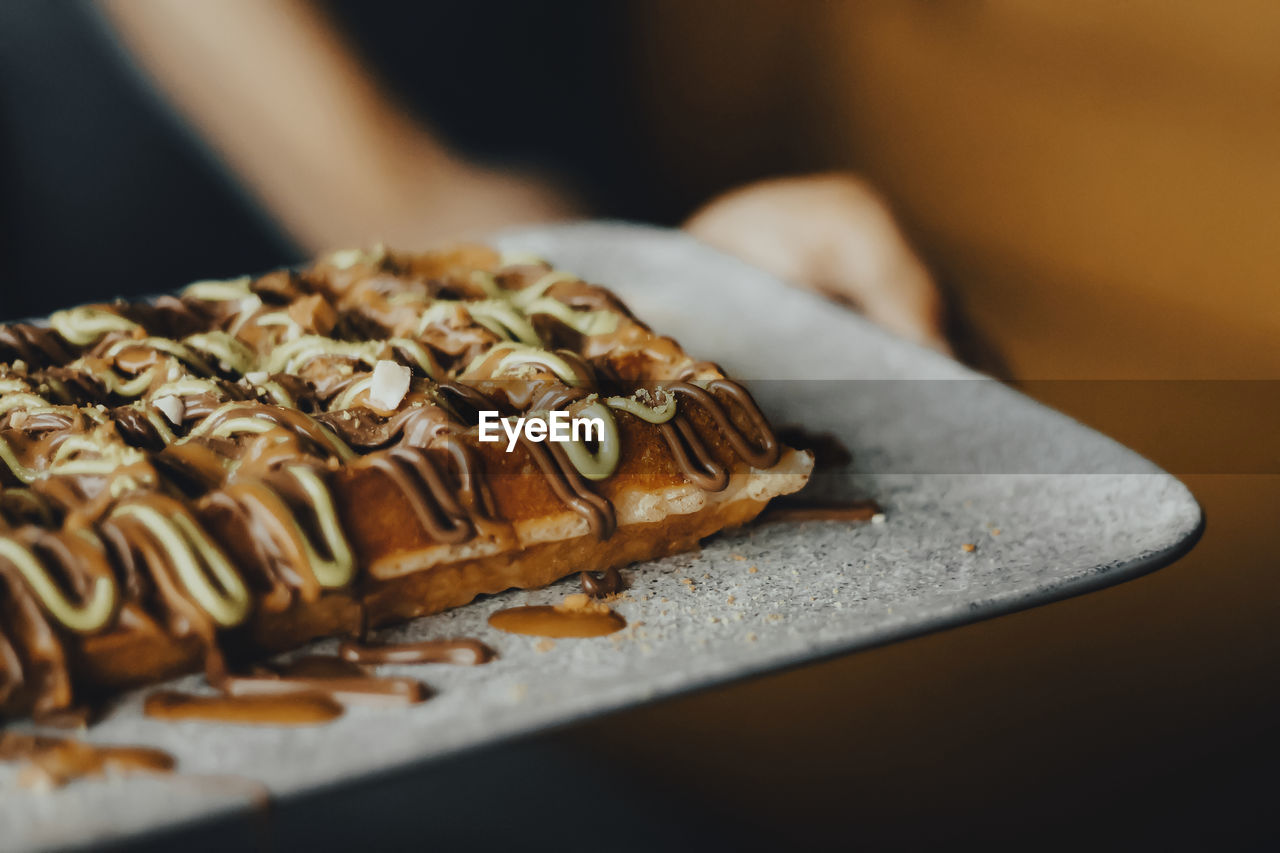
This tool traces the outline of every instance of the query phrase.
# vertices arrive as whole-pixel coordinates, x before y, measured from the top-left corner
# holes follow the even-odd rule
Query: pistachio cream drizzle
[[[344,482],[373,471],[405,504],[428,541],[460,545],[506,522],[498,510],[485,447],[477,442],[476,411],[538,418],[562,410],[604,425],[598,438],[543,444],[519,441],[529,470],[598,537],[607,539],[618,525],[606,482],[628,463],[624,435],[643,429],[668,446],[677,472],[703,489],[723,489],[728,482],[727,453],[758,469],[775,465],[780,447],[747,392],[633,319],[609,293],[529,257],[481,270],[443,266],[377,249],[337,252],[305,271],[190,284],[178,297],[81,307],[55,313],[48,323],[0,325],[0,596],[14,616],[0,623],[0,714],[10,707],[60,707],[71,701],[64,638],[122,631],[148,620],[207,645],[209,666],[219,666],[218,637],[263,612],[280,612],[296,600],[362,595],[361,551],[347,526],[354,510],[341,502]],[[372,406],[374,367],[387,359],[412,371],[408,391],[389,408]]]
[[[28,546],[8,536],[0,536],[0,556],[16,569],[42,604],[57,621],[70,630],[81,633],[91,633],[103,627],[112,615],[116,599],[115,586],[109,576],[100,576],[93,579],[90,590],[82,602],[72,602],[54,580],[45,565]]]

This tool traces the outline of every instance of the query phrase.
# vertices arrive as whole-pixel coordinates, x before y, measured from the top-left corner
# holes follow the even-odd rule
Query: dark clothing
[[[87,0],[6,0],[0,4],[0,320],[32,316],[78,302],[171,290],[194,279],[230,276],[296,262],[300,254],[122,54],[109,29]],[[644,169],[636,166],[643,146],[629,127],[616,37],[622,6],[592,0],[451,2],[331,4],[332,15],[395,98],[461,150],[481,160],[542,168],[567,178],[605,215],[648,216],[642,197]]]

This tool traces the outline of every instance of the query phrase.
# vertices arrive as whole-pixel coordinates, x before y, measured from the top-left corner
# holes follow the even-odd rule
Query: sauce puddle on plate
[[[441,663],[463,665],[481,665],[489,662],[497,656],[494,650],[478,640],[470,639],[434,640],[410,643],[371,645],[348,642],[340,643],[338,654],[343,660],[358,664],[430,664]]]
[[[174,758],[161,750],[142,747],[97,745],[73,739],[0,732],[0,760],[24,762],[18,781],[23,787],[41,789],[60,787],[81,778],[103,776],[109,773],[171,773],[175,766]]]
[[[489,624],[493,627],[510,633],[555,638],[595,637],[611,634],[626,627],[625,619],[605,605],[594,601],[584,594],[568,595],[562,603],[554,606],[539,605],[514,607],[495,612],[489,618]]]
[[[850,501],[841,503],[823,503],[785,502],[770,506],[759,516],[758,523],[813,521],[832,521],[861,522],[870,521],[883,510],[873,501]]]
[[[617,568],[610,568],[600,575],[589,572],[582,572],[578,575],[583,593],[593,598],[603,598],[618,593],[623,587],[623,580]]]
[[[228,677],[218,686],[230,697],[286,696],[307,693],[323,694],[345,705],[356,704],[390,707],[401,707],[425,701],[431,695],[423,683],[411,678],[374,676],[357,663],[333,656],[314,655],[299,658],[275,669],[260,669],[253,675]]]
[[[344,707],[338,701],[322,692],[303,692],[233,696],[225,695],[197,695],[165,690],[149,694],[144,703],[144,713],[149,717],[169,721],[196,721],[251,725],[316,725],[326,723],[342,715]]]

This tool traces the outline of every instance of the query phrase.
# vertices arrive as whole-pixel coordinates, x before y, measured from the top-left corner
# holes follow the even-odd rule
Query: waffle
[[[810,475],[812,457],[781,445],[745,389],[638,321],[610,292],[535,259],[504,258],[482,246],[422,254],[353,250],[335,253],[303,269],[190,285],[176,296],[76,307],[39,322],[0,327],[0,716],[55,714],[106,692],[203,669],[216,685],[237,662],[331,635],[361,636],[371,628],[463,605],[481,594],[542,586],[570,573],[605,569],[690,549],[703,537],[753,518],[773,496],[797,491]],[[556,411],[597,429],[570,441],[538,441],[537,430],[509,433],[513,424],[552,423]],[[503,426],[498,441],[485,440],[484,419]]]

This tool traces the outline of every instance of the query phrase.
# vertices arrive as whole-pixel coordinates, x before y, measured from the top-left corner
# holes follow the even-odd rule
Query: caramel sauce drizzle
[[[528,605],[502,609],[491,614],[488,621],[491,627],[511,633],[553,638],[577,638],[602,636],[614,633],[626,627],[627,623],[622,616],[601,603],[593,601],[584,594],[566,596],[565,601],[557,605]]]
[[[480,665],[488,663],[497,656],[493,649],[478,640],[466,638],[449,640],[432,640],[409,643],[370,645],[348,642],[340,643],[338,654],[343,660],[358,664],[435,664]]]
[[[144,714],[149,717],[167,721],[195,721],[247,725],[300,726],[324,724],[343,715],[343,705],[325,692],[315,690],[305,691],[253,693],[246,695],[198,695],[165,690],[152,693],[144,700]]]
[[[356,704],[383,707],[401,707],[426,701],[430,694],[426,687],[415,679],[399,677],[383,677],[371,675],[363,666],[340,657],[315,655],[302,657],[274,669],[261,669],[251,676],[229,676],[218,685],[229,697],[285,696],[303,693],[321,693],[344,705]]]
[[[657,337],[606,291],[543,265],[517,265],[472,275],[383,252],[334,254],[310,270],[193,285],[182,294],[143,303],[110,303],[57,312],[49,325],[0,324],[0,626],[0,703],[49,712],[74,704],[65,644],[71,636],[93,637],[140,624],[201,643],[211,683],[229,679],[218,641],[260,609],[273,613],[359,582],[355,561],[329,491],[334,469],[351,464],[374,468],[407,500],[418,523],[436,542],[468,543],[485,523],[499,520],[488,474],[468,438],[480,407],[515,414],[592,405],[606,416],[616,442],[615,418],[641,417],[659,425],[683,476],[704,490],[723,490],[729,475],[688,413],[699,409],[741,461],[761,469],[777,463],[781,447],[748,393],[711,364],[691,362],[671,339]],[[230,682],[253,695],[212,697],[154,694],[147,713],[169,719],[318,719],[341,709],[309,678],[257,677]],[[585,519],[594,536],[608,539],[618,527],[615,509],[593,483],[612,474],[607,453],[520,440],[523,451],[560,501]],[[508,630],[612,632],[626,624],[616,613],[549,610],[493,617]],[[363,394],[346,394],[383,358],[412,369],[411,389],[393,412],[370,409]],[[622,364],[643,364],[632,385],[662,390],[676,402],[674,412],[619,398],[603,399],[601,380],[618,380]],[[426,661],[488,658],[481,649],[421,647],[346,653]],[[410,685],[374,687],[407,702],[421,699]]]
[[[0,732],[0,761],[20,761],[24,766],[18,781],[25,787],[43,789],[61,787],[80,778],[103,776],[109,773],[171,773],[176,765],[173,757],[160,750],[141,747],[96,745],[73,739],[4,732]]]

